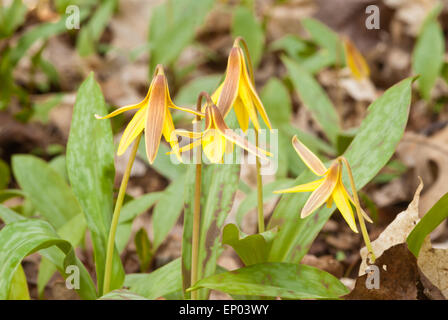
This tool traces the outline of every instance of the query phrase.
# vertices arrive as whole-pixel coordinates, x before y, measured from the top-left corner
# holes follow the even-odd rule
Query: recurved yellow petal
[[[157,154],[157,153],[161,138],[166,114],[167,103],[166,92],[166,78],[162,75],[157,75],[155,79],[154,86],[151,93],[147,111],[145,129],[145,141],[148,160],[152,165]]]
[[[210,110],[211,110],[214,127],[216,127],[221,135],[222,135],[228,140],[236,144],[242,148],[255,155],[261,158],[267,159],[265,155],[273,156],[272,154],[259,148],[258,148],[245,139],[238,135],[226,125],[218,109],[214,106],[210,106]]]
[[[313,153],[302,143],[300,141],[295,135],[292,139],[292,144],[294,148],[302,160],[308,167],[311,170],[317,175],[322,176],[326,173],[327,169],[326,168],[319,158]]]
[[[123,154],[127,148],[140,133],[144,130],[145,124],[145,120],[146,112],[148,107],[145,107],[138,110],[133,117],[127,126],[122,136],[119,144],[117,153],[119,156]]]
[[[333,192],[332,197],[337,207],[348,224],[351,229],[355,232],[358,233],[358,231],[355,220],[352,208],[349,199],[344,191],[344,188],[341,182],[338,182]]]
[[[348,197],[351,203],[356,207],[355,204],[354,200],[350,193],[347,190],[344,185],[342,185],[343,187],[344,192],[346,196],[347,197]],[[371,223],[373,223],[372,219],[371,219],[365,211],[361,208],[361,213],[366,220]]]
[[[324,178],[317,180],[309,183],[303,184],[289,188],[275,191],[273,193],[277,194],[282,193],[288,193],[305,192],[309,192],[313,191],[319,187],[323,182],[326,179]]]
[[[331,195],[337,183],[340,168],[340,164],[336,162],[329,168],[328,172],[321,185],[316,189],[314,191],[308,199],[303,208],[301,213],[301,217],[304,218],[311,214],[317,209],[324,203],[326,202]]]
[[[368,65],[362,55],[354,45],[349,39],[344,39],[344,48],[346,60],[346,63],[349,68],[355,79],[360,80],[369,77],[370,73]]]

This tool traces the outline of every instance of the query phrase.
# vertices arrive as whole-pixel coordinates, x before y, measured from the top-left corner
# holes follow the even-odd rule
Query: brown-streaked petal
[[[226,125],[217,107],[215,106],[209,106],[212,113],[212,118],[214,126],[226,139],[236,144],[242,148],[255,155],[259,157],[267,160],[266,155],[272,156],[272,154],[259,148],[258,148],[245,139],[238,135]]]
[[[166,113],[167,104],[166,93],[166,78],[162,75],[157,75],[154,84],[150,97],[146,116],[145,135],[146,150],[148,161],[152,164],[156,157],[162,134]]]
[[[343,184],[339,181],[336,186],[333,192],[332,197],[335,203],[341,214],[351,229],[356,233],[358,233],[358,231],[355,220],[352,208],[350,204],[349,199],[344,192]]]
[[[298,185],[290,188],[279,190],[272,192],[276,194],[281,193],[289,193],[304,192],[308,192],[313,191],[316,189],[324,182],[325,178],[323,178],[318,180],[304,184]]]
[[[302,160],[308,167],[311,170],[317,175],[322,176],[326,173],[327,169],[326,168],[319,158],[306,147],[297,137],[298,136],[293,136],[292,140],[292,144],[294,148]]]
[[[233,105],[238,93],[238,89],[241,75],[241,60],[239,48],[233,47],[230,52],[227,65],[226,76],[217,103],[217,105],[224,118],[227,115]]]
[[[329,169],[327,173],[323,183],[314,191],[308,199],[303,208],[301,212],[301,217],[304,218],[313,213],[317,209],[324,203],[326,202],[331,195],[337,183],[339,174],[340,166],[339,162],[335,162]]]

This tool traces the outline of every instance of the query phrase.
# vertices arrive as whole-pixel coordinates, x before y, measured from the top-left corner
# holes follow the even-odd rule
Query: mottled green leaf
[[[130,291],[149,299],[155,299],[174,292],[180,291],[182,288],[181,265],[180,259],[176,259],[152,272],[148,274],[130,274],[126,275],[124,286],[129,288]]]
[[[26,276],[23,269],[21,265],[19,265],[16,270],[12,278],[11,282],[10,291],[8,296],[8,300],[30,300],[30,297],[27,282]]]
[[[13,222],[5,226],[0,232],[0,299],[6,299],[10,289],[11,280],[21,261],[28,255],[40,250],[44,250],[54,249],[65,256],[64,266],[74,265],[81,269],[85,270],[83,265],[76,257],[72,245],[67,241],[60,238],[49,223],[41,220],[31,219],[26,219]],[[90,278],[80,277],[80,289],[76,291],[85,299],[96,299],[96,294],[93,283]]]
[[[97,120],[94,115],[107,113],[103,96],[100,87],[96,82],[92,72],[79,88],[74,108],[67,148],[67,169],[70,182],[73,190],[83,210],[93,243],[99,294],[102,294],[107,242],[113,207],[114,155],[112,129],[108,120]],[[115,250],[111,283],[111,290],[121,288],[124,277],[124,270],[118,252]]]
[[[97,300],[149,300],[145,298],[128,290],[122,289],[118,289],[113,291],[112,291],[104,295],[100,298]]]
[[[310,266],[287,263],[262,263],[211,276],[200,281],[191,289],[206,288],[222,291],[230,294],[243,295],[252,295],[270,297],[279,297],[291,299],[335,299],[348,293],[349,291],[337,278],[326,272]]]

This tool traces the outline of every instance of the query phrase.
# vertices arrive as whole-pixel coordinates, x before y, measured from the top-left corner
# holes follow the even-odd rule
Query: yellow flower
[[[358,50],[354,44],[347,38],[343,38],[344,49],[346,61],[346,63],[350,70],[354,78],[359,81],[368,78],[370,74],[370,71],[367,63],[362,55]]]
[[[148,161],[152,164],[154,162],[160,143],[162,134],[169,143],[180,161],[181,159],[177,138],[173,133],[175,129],[169,108],[177,109],[195,114],[197,113],[189,109],[176,106],[172,101],[170,97],[167,80],[164,74],[163,67],[158,64],[154,76],[147,94],[143,101],[135,104],[122,107],[103,117],[96,115],[97,119],[105,119],[110,118],[129,110],[135,109],[139,109],[135,114],[127,126],[121,138],[118,148],[117,154],[122,155],[128,147],[141,132],[145,129],[145,142]]]
[[[246,132],[249,125],[249,119],[251,119],[256,130],[260,130],[260,126],[257,115],[257,111],[269,129],[272,129],[269,119],[262,103],[256,92],[253,81],[248,72],[243,51],[239,46],[239,41],[245,41],[238,37],[234,43],[234,45],[230,52],[228,59],[228,63],[225,78],[223,82],[213,94],[212,97],[213,102],[218,106],[219,110],[223,116],[225,118],[233,106],[239,123],[242,130]],[[250,68],[250,59],[248,55],[248,49],[246,51]]]
[[[260,158],[267,159],[265,155],[273,156],[272,154],[259,148],[258,148],[242,137],[237,134],[226,125],[220,112],[217,107],[210,99],[205,105],[205,130],[201,132],[195,132],[179,129],[175,130],[176,134],[181,136],[188,137],[195,140],[190,144],[181,148],[180,151],[183,152],[201,145],[206,156],[213,163],[221,163],[226,150],[226,142],[230,142],[232,144],[227,146],[233,148],[233,144],[237,145]]]
[[[304,218],[308,216],[326,202],[328,207],[331,207],[333,200],[343,217],[354,232],[358,232],[352,208],[350,202],[356,207],[354,200],[345,187],[342,180],[342,167],[344,162],[348,165],[345,159],[340,157],[333,161],[328,170],[317,156],[312,153],[309,149],[294,136],[292,142],[294,148],[303,161],[314,174],[322,177],[321,179],[308,183],[300,185],[288,189],[273,191],[276,193],[313,192],[310,196],[301,211],[301,217]],[[372,222],[369,216],[360,208],[362,214],[367,221]]]

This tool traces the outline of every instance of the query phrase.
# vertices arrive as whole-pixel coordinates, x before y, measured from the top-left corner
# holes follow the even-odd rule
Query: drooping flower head
[[[252,68],[249,53],[243,39],[237,38],[229,54],[227,68],[225,78],[223,82],[212,95],[212,99],[214,103],[218,108],[224,119],[233,107],[241,129],[246,132],[249,125],[249,118],[252,122],[256,130],[260,129],[257,113],[258,112],[268,128],[273,129],[263,105],[255,89],[252,72]],[[243,43],[248,61],[247,65],[240,43]]]
[[[105,119],[110,118],[129,110],[135,109],[139,109],[135,114],[127,126],[121,138],[118,148],[117,154],[122,155],[130,145],[143,130],[145,131],[145,138],[146,152],[148,160],[151,164],[154,162],[160,143],[162,134],[171,146],[180,161],[181,159],[178,143],[176,136],[172,134],[175,129],[169,108],[177,109],[195,114],[197,113],[189,109],[176,106],[172,101],[170,97],[167,80],[161,65],[158,65],[146,96],[141,102],[135,104],[122,107],[103,117],[96,115],[97,119]]]
[[[328,170],[320,159],[315,155],[302,143],[294,135],[292,142],[294,148],[303,161],[312,172],[322,178],[318,180],[283,190],[273,191],[276,193],[313,192],[310,196],[301,211],[301,217],[304,218],[310,215],[322,205],[326,203],[329,208],[334,202],[351,229],[355,232],[358,232],[353,211],[351,205],[352,203],[356,207],[355,201],[349,193],[343,183],[342,178],[342,169],[344,162],[349,170],[348,163],[344,158],[340,157],[333,161]],[[372,222],[369,216],[360,208],[362,214],[367,221]]]
[[[195,140],[188,145],[181,148],[180,153],[202,145],[203,150],[208,159],[213,163],[221,163],[225,152],[229,146],[229,142],[231,147],[235,144],[260,158],[267,159],[266,155],[272,156],[272,154],[255,146],[245,139],[237,134],[227,126],[218,108],[206,93],[200,93],[207,98],[207,101],[204,108],[205,114],[205,129],[200,132],[195,132],[179,129],[175,130],[176,135],[188,137]]]

